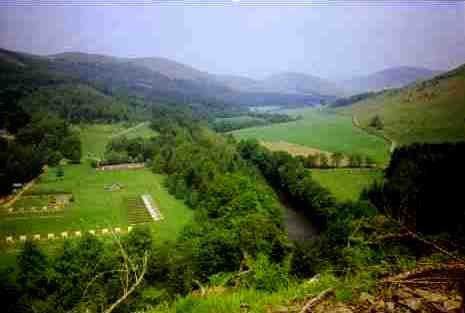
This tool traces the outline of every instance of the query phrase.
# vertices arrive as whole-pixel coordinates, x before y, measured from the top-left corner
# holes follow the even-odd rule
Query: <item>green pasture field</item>
[[[324,187],[328,189],[339,201],[354,201],[358,199],[362,190],[370,185],[374,182],[382,179],[383,175],[380,170],[362,169],[312,169],[311,171],[312,177]]]
[[[355,153],[370,157],[377,162],[383,164],[387,163],[389,155],[387,142],[381,138],[367,133],[353,126],[351,117],[312,108],[303,108],[305,109],[283,110],[279,113],[286,113],[295,116],[300,115],[304,118],[293,122],[276,124],[260,127],[255,127],[243,129],[232,132],[235,137],[239,139],[248,139],[252,138],[267,141],[285,141],[290,143],[302,145],[331,152],[341,152],[347,154],[353,154]]]
[[[54,168],[50,170],[24,195],[34,195],[60,192],[73,193],[74,200],[60,212],[42,217],[28,213],[24,219],[9,215],[2,215],[0,222],[0,235],[4,237],[9,235],[36,234],[58,233],[64,231],[79,230],[83,231],[114,226],[127,226],[127,204],[125,200],[128,197],[139,197],[143,194],[150,194],[156,201],[165,219],[154,223],[154,229],[160,230],[159,236],[167,239],[171,238],[191,219],[192,213],[184,204],[171,196],[163,186],[163,176],[153,174],[149,169],[108,171],[97,171],[86,164],[64,166],[64,180],[56,180]],[[36,199],[26,197],[20,200],[23,206],[35,205]],[[117,183],[123,186],[122,190],[106,191],[105,186]]]
[[[90,154],[95,157],[103,157],[107,143],[113,138],[117,137],[120,134],[125,136],[130,139],[137,137],[149,138],[158,135],[155,131],[151,129],[148,123],[145,124],[140,127],[136,126],[128,127],[121,123],[116,124],[93,124],[81,126],[79,130],[82,142],[83,154],[84,158]]]

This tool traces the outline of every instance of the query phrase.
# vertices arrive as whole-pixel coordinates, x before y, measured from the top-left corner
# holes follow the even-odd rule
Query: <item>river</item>
[[[285,210],[286,221],[288,232],[288,238],[291,240],[303,241],[316,239],[320,236],[317,228],[312,222],[309,217],[304,214],[302,210],[299,210],[290,205],[287,201],[282,201],[283,206],[284,204]]]

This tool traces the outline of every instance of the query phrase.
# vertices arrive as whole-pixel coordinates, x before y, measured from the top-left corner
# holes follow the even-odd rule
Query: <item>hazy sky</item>
[[[432,1],[386,1],[376,4],[365,1],[354,2],[334,1],[326,4],[322,1],[293,1],[293,5],[277,2],[253,0],[227,1],[222,3],[218,0],[190,2],[186,5],[179,1],[160,2],[143,5],[125,5],[123,0],[112,0],[120,5],[69,5],[86,2],[90,4],[90,0],[50,0],[36,1],[36,6],[21,5],[25,0],[2,0],[0,7],[0,47],[40,54],[50,54],[68,51],[77,51],[127,57],[161,56],[173,59],[210,72],[226,74],[241,74],[259,78],[274,72],[285,71],[298,71],[332,79],[337,79],[402,65],[420,66],[436,69],[446,69],[465,63],[465,4],[461,1],[436,6]],[[68,5],[54,5],[62,2]]]

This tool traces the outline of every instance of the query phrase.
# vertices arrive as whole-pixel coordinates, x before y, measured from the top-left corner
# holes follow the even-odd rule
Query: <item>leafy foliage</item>
[[[37,90],[26,97],[21,98],[19,105],[29,112],[54,112],[62,118],[73,123],[97,121],[100,122],[112,122],[126,120],[129,118],[130,113],[127,105],[111,97],[107,96],[88,86],[79,84],[65,84],[51,87],[44,87]]]
[[[31,121],[24,127],[19,130],[14,141],[0,139],[0,145],[2,148],[0,154],[0,171],[1,183],[0,194],[6,194],[12,191],[12,183],[24,183],[39,175],[42,171],[43,165],[57,165],[63,157],[68,159],[76,163],[80,162],[82,150],[80,138],[76,133],[72,131],[68,123],[54,116],[34,116]]]
[[[321,222],[321,217],[320,212],[322,208],[328,207],[334,205],[334,200],[328,191],[312,179],[310,172],[304,168],[303,163],[298,159],[285,152],[271,152],[260,145],[256,140],[241,141],[239,145],[239,150],[243,158],[250,161],[255,164],[270,184],[280,192],[285,193],[291,200],[295,207],[305,208],[308,215]]]
[[[290,122],[299,119],[299,117],[293,117],[289,115],[285,114],[258,113],[257,113],[249,113],[246,115],[241,116],[219,119],[215,120],[211,125],[214,130],[218,132],[227,132],[244,128],[252,127],[257,126],[262,126],[270,124]]]
[[[231,138],[225,138],[192,123],[189,128],[179,126],[184,122],[173,119],[168,123],[164,116],[161,121],[153,121],[159,127],[166,129],[155,141],[158,148],[152,161],[153,171],[169,174],[167,185],[173,194],[186,200],[189,205],[196,210],[195,223],[185,229],[178,243],[175,255],[168,258],[176,261],[173,267],[177,273],[181,272],[193,280],[206,281],[209,276],[222,272],[235,271],[239,269],[245,256],[254,257],[261,253],[268,257],[271,262],[279,263],[283,261],[290,248],[283,231],[282,211],[273,192],[260,177],[257,172],[244,161],[236,150],[234,142]],[[186,280],[179,281],[169,278],[171,289],[175,292],[185,292],[192,288],[192,281]]]
[[[425,234],[449,233],[457,241],[465,241],[465,230],[460,222],[465,217],[460,205],[462,197],[461,187],[457,182],[461,180],[461,175],[463,167],[463,159],[465,155],[465,143],[455,144],[417,144],[396,149],[393,153],[389,167],[385,171],[385,182],[381,184],[375,184],[366,192],[366,196],[378,207],[390,216],[401,221],[406,226]]]

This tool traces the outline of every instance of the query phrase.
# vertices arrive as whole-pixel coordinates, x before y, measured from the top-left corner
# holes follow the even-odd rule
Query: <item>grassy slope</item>
[[[273,292],[268,292],[259,290],[252,288],[234,288],[214,287],[211,294],[208,288],[206,289],[207,295],[202,297],[190,294],[184,297],[179,297],[176,302],[169,306],[165,304],[148,311],[148,313],[174,313],[179,312],[202,313],[239,313],[246,312],[255,313],[278,312],[278,308],[282,309],[289,305],[290,301],[299,308],[303,307],[307,299],[312,296],[316,296],[324,290],[337,284],[337,279],[333,276],[329,274],[323,274],[320,279],[315,283],[305,284],[299,284],[291,282],[288,288]],[[297,310],[289,310],[290,313]],[[246,310],[243,309],[246,305]]]
[[[381,171],[375,170],[356,170],[348,169],[324,170],[312,169],[311,172],[314,179],[319,182],[322,186],[327,188],[338,200],[343,201],[353,200],[354,201],[358,199],[362,190],[376,180],[382,179],[383,175]]]
[[[331,152],[342,152],[347,154],[358,153],[371,157],[376,161],[384,163],[388,159],[387,149],[385,141],[375,136],[369,135],[353,126],[352,121],[350,117],[316,110],[311,108],[306,109],[288,110],[284,112],[293,115],[302,115],[303,119],[293,122],[244,129],[233,132],[234,136],[240,139],[254,138],[266,141],[285,141],[315,148]]]
[[[381,94],[356,103],[349,107],[339,108],[338,111],[349,115],[356,115],[362,126],[367,127],[373,116],[378,115],[382,118],[385,126],[383,132],[389,137],[401,144],[410,144],[414,142],[424,142],[435,143],[447,141],[465,141],[465,66],[454,71],[425,82],[415,84],[396,91],[388,91]]]
[[[122,124],[92,124],[90,125],[85,125],[80,127],[80,131],[83,149],[83,157],[87,156],[90,154],[99,157],[103,157],[106,145],[113,135],[120,133],[128,129]],[[142,137],[147,138],[157,135],[157,133],[150,128],[148,123],[142,127],[138,127],[124,134],[128,138]]]

